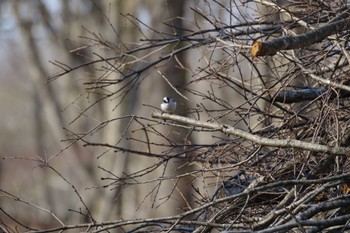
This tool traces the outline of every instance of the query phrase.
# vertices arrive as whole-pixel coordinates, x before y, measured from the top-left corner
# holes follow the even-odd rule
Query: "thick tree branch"
[[[259,41],[255,41],[252,46],[251,53],[252,57],[264,56],[269,55],[274,56],[279,50],[287,50],[301,48],[314,44],[323,40],[329,36],[334,34],[339,33],[350,28],[350,19],[344,19],[346,20],[341,20],[333,23],[329,23],[317,29],[304,34],[299,35],[295,36],[287,36],[268,41],[263,42]]]
[[[293,90],[285,90],[278,92],[278,93],[274,99],[274,101],[278,102],[287,103],[293,103],[305,101],[309,101],[313,100],[327,92],[327,88],[305,88],[307,89]]]

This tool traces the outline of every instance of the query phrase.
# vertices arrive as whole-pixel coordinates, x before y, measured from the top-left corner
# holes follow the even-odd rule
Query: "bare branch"
[[[323,88],[305,88],[307,89],[293,90],[283,90],[277,93],[276,97],[274,97],[274,101],[278,102],[287,103],[293,103],[305,101],[310,101],[315,99],[321,96],[327,92],[327,89]]]
[[[286,148],[296,148],[311,151],[324,153],[328,153],[332,155],[350,155],[350,148],[344,147],[333,147],[319,144],[315,143],[310,143],[292,139],[276,139],[264,138],[244,131],[228,125],[222,124],[199,121],[189,118],[181,116],[170,114],[157,112],[153,112],[152,117],[160,119],[168,120],[172,120],[177,122],[196,127],[211,129],[215,131],[219,131],[223,133],[232,135],[243,138],[250,141],[254,142],[260,145],[267,146]]]
[[[263,42],[255,41],[251,50],[252,57],[264,56],[268,55],[273,56],[279,51],[284,50],[288,50],[306,47],[310,45],[314,44],[323,40],[329,36],[350,29],[350,19],[346,19],[342,20],[336,22],[328,23],[313,31],[304,34],[293,36],[287,36],[272,40]]]

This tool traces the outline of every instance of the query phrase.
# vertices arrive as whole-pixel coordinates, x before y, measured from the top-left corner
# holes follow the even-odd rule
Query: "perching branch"
[[[258,144],[264,146],[268,146],[286,148],[296,148],[311,151],[331,154],[332,155],[350,155],[350,148],[342,147],[322,145],[314,143],[304,142],[299,140],[291,139],[274,139],[261,137],[247,132],[228,125],[209,122],[200,121],[186,117],[170,114],[157,112],[153,112],[151,117],[167,120],[171,120],[196,127],[211,129],[215,131],[220,131],[223,133],[240,137]]]

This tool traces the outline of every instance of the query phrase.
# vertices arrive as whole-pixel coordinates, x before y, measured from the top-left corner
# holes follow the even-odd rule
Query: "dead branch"
[[[306,89],[294,90],[283,90],[279,92],[278,93],[274,99],[274,101],[278,102],[287,103],[293,103],[305,101],[310,101],[315,99],[321,96],[328,91],[324,88],[304,88]]]
[[[247,132],[228,125],[223,124],[198,121],[190,118],[177,115],[170,114],[157,112],[153,112],[152,117],[160,119],[168,120],[172,120],[177,122],[196,127],[211,129],[215,131],[219,131],[223,133],[240,137],[258,144],[260,145],[284,148],[296,148],[311,151],[331,154],[332,155],[344,155],[349,156],[350,152],[350,148],[344,147],[335,147],[323,145],[315,143],[310,143],[292,139],[273,139],[261,137]]]
[[[313,31],[304,34],[293,36],[287,36],[268,41],[263,42],[259,41],[255,41],[252,46],[251,53],[252,57],[265,56],[269,55],[271,56],[275,55],[279,51],[284,50],[288,50],[307,47],[308,46],[314,44],[323,40],[329,36],[350,29],[350,19],[344,19],[346,20],[341,20],[333,23],[329,23]]]

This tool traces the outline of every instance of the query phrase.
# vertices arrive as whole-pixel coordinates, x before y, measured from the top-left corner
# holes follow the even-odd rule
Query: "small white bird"
[[[177,103],[176,102],[172,97],[164,97],[162,102],[160,106],[162,111],[165,112],[169,113],[173,113],[175,111]]]

